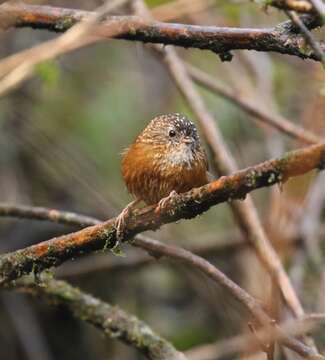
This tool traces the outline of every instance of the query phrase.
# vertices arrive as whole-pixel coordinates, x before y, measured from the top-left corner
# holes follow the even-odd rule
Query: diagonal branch
[[[293,138],[298,139],[307,144],[312,144],[324,141],[322,137],[288,120],[280,115],[274,114],[255,103],[254,103],[229,88],[225,85],[213,78],[208,74],[201,70],[189,64],[185,64],[189,74],[196,83],[214,93],[226,99],[230,102],[239,107],[248,114],[257,120],[274,128]]]
[[[211,206],[235,199],[243,199],[245,195],[254,190],[263,187],[286,181],[290,177],[301,175],[313,169],[323,169],[325,165],[325,143],[286,153],[283,157],[267,161],[240,171],[228,176],[224,176],[206,185],[175,197],[169,200],[158,215],[155,211],[155,206],[149,206],[135,211],[130,217],[123,232],[123,241],[127,241],[137,234],[147,230],[156,230],[162,225],[182,219],[192,218],[208,210]],[[116,243],[116,236],[115,219],[111,219],[101,224],[95,225],[73,233],[65,235],[4,255],[0,256],[0,283],[6,283],[32,271],[40,271],[50,267],[59,265],[68,259],[97,250],[113,248]]]
[[[24,80],[31,76],[36,65],[40,62],[54,58],[60,55],[91,43],[96,40],[91,39],[91,35],[95,26],[112,10],[117,7],[122,5],[127,0],[113,0],[103,5],[94,12],[85,17],[61,36],[35,46],[35,47],[17,53],[6,58],[0,62],[0,77],[2,77],[0,84],[0,95],[6,93],[15,87]],[[122,30],[114,23],[111,27],[107,28],[107,37],[116,37]]]
[[[155,333],[148,325],[132,315],[125,312],[117,306],[113,306],[94,297],[85,293],[63,281],[56,280],[47,274],[42,274],[40,278],[40,282],[36,283],[32,277],[27,277],[20,280],[16,285],[23,290],[31,293],[37,296],[45,297],[51,304],[62,305],[69,309],[74,316],[93,325],[101,330],[108,337],[120,340],[133,347],[146,355],[148,359],[155,360],[187,360],[183,353],[179,352],[167,341]]]
[[[224,288],[246,308],[259,324],[265,326],[269,334],[275,330],[279,337],[279,341],[302,356],[311,359],[324,359],[324,357],[317,352],[317,350],[304,344],[289,336],[277,325],[274,322],[264,310],[260,302],[235,283],[219,270],[206,260],[184,249],[174,246],[164,244],[154,240],[141,237],[136,239],[134,243],[135,245],[147,250],[150,253],[162,255],[173,259],[180,260],[207,275],[210,279]]]
[[[47,220],[55,223],[59,223],[69,225],[86,226],[90,226],[101,222],[93,218],[82,215],[76,215],[75,213],[66,211],[59,211],[55,209],[51,209],[42,207],[33,207],[21,205],[17,206],[11,204],[5,203],[0,202],[0,217],[8,217],[25,218],[37,220]]]
[[[148,43],[159,43],[167,45],[174,45],[189,48],[207,49],[219,54],[223,54],[233,50],[246,49],[260,51],[270,51],[297,56],[304,59],[308,58],[317,60],[317,55],[312,52],[305,53],[304,44],[304,38],[293,30],[288,21],[271,28],[253,29],[192,25],[165,23],[156,21],[144,22],[141,18],[134,16],[109,16],[98,28],[95,34],[105,39],[107,28],[115,27],[124,30],[116,36],[117,38]],[[59,32],[65,31],[91,13],[86,11],[71,9],[26,4],[22,3],[7,3],[0,5],[0,23],[2,28],[15,27],[29,27]],[[320,21],[314,18],[307,23],[309,28],[320,26]],[[320,45],[325,48],[324,44]]]
[[[152,255],[159,256],[164,256],[172,259],[181,261],[190,266],[199,270],[211,279],[212,281],[221,286],[226,290],[245,307],[258,322],[266,328],[264,329],[269,335],[276,334],[277,340],[302,356],[309,359],[321,360],[325,359],[312,348],[291,337],[278,326],[273,321],[264,310],[259,301],[257,300],[240,287],[214,266],[206,260],[184,249],[175,246],[167,245],[143,236],[137,236],[132,245],[142,248]],[[89,296],[81,293],[77,290],[72,288],[64,282],[60,282],[41,274],[42,285],[46,278],[45,286],[40,286],[31,278],[26,278],[7,284],[8,287],[25,286],[44,295],[57,302],[62,303],[69,307],[78,317],[82,315],[82,318],[104,329],[100,316],[99,323],[97,318],[98,309],[101,315],[101,304],[97,305],[98,300],[93,301],[89,304],[96,305],[95,310],[93,307],[89,308],[88,302]],[[91,316],[84,316],[83,312],[86,311],[86,315],[91,309]],[[53,219],[49,210],[48,217],[48,221]],[[32,218],[34,214],[31,208],[29,215]],[[59,219],[65,220],[65,216],[64,212]],[[22,216],[29,216],[26,210]],[[83,221],[83,216],[80,216],[80,225]],[[80,215],[74,214],[76,221]],[[111,317],[108,312],[105,316]],[[94,223],[99,222],[95,218]],[[111,326],[116,327],[115,322]],[[104,305],[109,312],[107,305]],[[81,306],[82,312],[79,311]]]
[[[318,60],[322,62],[324,66],[325,64],[325,54],[320,44],[316,41],[311,33],[304,23],[300,18],[295,11],[285,11],[288,16],[293,23],[298,27],[306,41],[307,45],[308,43],[312,50],[313,49],[314,53],[318,58]]]
[[[321,0],[309,0],[311,4],[312,4],[314,9],[323,19],[324,21],[325,17],[325,5],[323,1]]]
[[[237,335],[231,338],[227,338],[210,344],[199,345],[186,351],[186,354],[190,360],[216,360],[238,356],[248,352],[251,356],[256,353],[261,351],[261,344],[269,344],[272,342],[279,340],[279,334],[263,328],[253,333],[248,333]],[[325,315],[321,313],[306,315],[300,319],[288,320],[281,324],[280,325],[281,329],[288,335],[297,336],[305,334],[324,324],[325,319]]]
[[[290,10],[295,11],[301,13],[310,13],[314,12],[313,6],[312,5],[310,1],[306,0],[266,0],[265,3],[266,6],[271,6],[284,10]]]
[[[217,173],[221,175],[227,175],[233,172],[238,168],[235,159],[233,158],[213,117],[207,108],[187,73],[185,66],[173,48],[163,49],[154,44],[152,48],[160,55],[176,84],[189,106],[198,119],[205,137],[213,155],[213,165]],[[280,288],[281,293],[287,304],[297,318],[303,315],[304,311],[287,274],[279,258],[265,232],[257,213],[257,211],[250,196],[248,196],[245,202],[231,202],[230,206],[234,216],[243,234],[253,246],[260,260]],[[136,11],[146,17],[150,16],[143,0],[134,0],[134,7]],[[288,26],[292,26],[291,22]]]

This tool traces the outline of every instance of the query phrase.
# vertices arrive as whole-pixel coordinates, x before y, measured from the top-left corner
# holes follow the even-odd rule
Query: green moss
[[[251,188],[255,188],[257,183],[257,177],[258,173],[254,170],[253,170],[248,174],[246,176],[246,186]]]
[[[105,240],[104,246],[102,250],[103,251],[105,251],[114,247],[116,242],[114,235],[115,230],[111,229],[103,229],[101,232],[100,237],[104,240]]]
[[[292,158],[292,152],[288,152],[284,154],[281,159],[279,159],[277,166],[279,172],[284,172],[282,171],[286,169],[288,163]]]
[[[47,249],[47,254],[49,257],[55,254],[56,252],[56,247],[54,245],[50,244]]]
[[[300,44],[299,45],[299,50],[301,54],[305,57],[309,57],[313,52],[313,51],[309,45],[307,43],[303,42]]]
[[[55,24],[54,29],[57,31],[63,31],[67,30],[73,26],[76,22],[73,18],[69,17],[64,17],[66,18],[63,18]]]
[[[75,296],[74,295],[70,290],[70,288],[66,287],[60,287],[59,292],[59,296],[62,300],[67,301],[74,300]]]

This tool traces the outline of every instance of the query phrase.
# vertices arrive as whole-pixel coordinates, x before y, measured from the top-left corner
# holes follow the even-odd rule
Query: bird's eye
[[[170,137],[174,137],[176,135],[176,131],[172,129],[170,130],[169,131],[169,135]]]

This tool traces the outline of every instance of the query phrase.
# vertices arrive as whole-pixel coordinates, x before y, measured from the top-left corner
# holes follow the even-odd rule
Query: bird
[[[135,200],[128,204],[116,219],[117,238],[119,237],[129,212],[141,201],[148,205],[157,204],[156,212],[160,211],[169,199],[177,194],[189,191],[193,188],[202,186],[209,182],[208,163],[206,153],[201,143],[195,124],[182,114],[176,113],[159,115],[152,119],[131,145],[123,153],[121,170],[123,179],[129,192],[134,196]]]

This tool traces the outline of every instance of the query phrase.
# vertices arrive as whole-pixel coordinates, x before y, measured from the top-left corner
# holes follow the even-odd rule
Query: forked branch
[[[242,199],[247,194],[256,189],[285,181],[289,178],[303,174],[313,169],[323,169],[325,165],[325,143],[324,143],[290,152],[280,158],[267,161],[240,171],[228,176],[224,176],[204,186],[176,196],[166,202],[166,206],[157,214],[153,205],[135,211],[130,217],[123,232],[123,242],[146,230],[156,230],[162,225],[182,219],[192,218],[206,211],[211,207],[217,204],[235,199]],[[0,283],[6,283],[32,271],[40,271],[52,266],[56,266],[73,257],[101,249],[108,249],[114,247],[116,243],[116,236],[115,219],[111,219],[103,223],[86,228],[77,232],[65,235],[4,255],[0,256]]]

